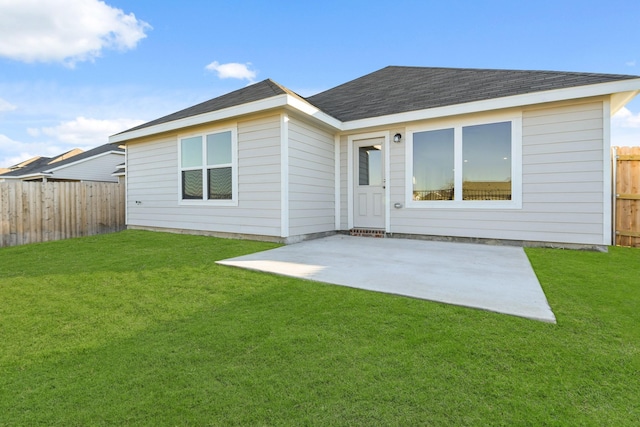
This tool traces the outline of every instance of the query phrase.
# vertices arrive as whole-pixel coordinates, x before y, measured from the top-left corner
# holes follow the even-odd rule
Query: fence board
[[[616,174],[615,227],[616,232],[615,241],[616,245],[621,246],[640,247],[640,147],[614,147],[616,167]]]
[[[0,247],[47,241],[119,231],[125,228],[124,201],[124,183],[72,182],[12,182],[0,182]]]

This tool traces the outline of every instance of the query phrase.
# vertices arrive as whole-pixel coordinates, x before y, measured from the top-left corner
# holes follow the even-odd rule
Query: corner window
[[[226,131],[215,132],[183,138],[179,139],[180,163],[180,179],[181,201],[199,200],[218,201],[227,204],[236,200],[237,187],[236,154],[236,137],[235,130],[224,130]]]
[[[475,207],[519,207],[521,198],[520,179],[519,175],[520,165],[518,161],[520,149],[520,118],[507,121],[454,126],[412,131],[407,145],[408,169],[410,198],[407,203],[413,207],[450,207],[454,206]]]

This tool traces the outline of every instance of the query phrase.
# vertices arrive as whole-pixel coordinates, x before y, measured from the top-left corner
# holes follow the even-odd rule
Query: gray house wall
[[[293,236],[326,232],[335,230],[335,186],[334,139],[333,134],[294,116],[290,116],[288,133],[289,137],[288,158],[289,156],[289,235]]]
[[[238,141],[238,206],[221,206],[185,204],[180,204],[178,156],[178,133],[135,143],[127,145],[127,225],[133,228],[146,228],[195,231],[202,232],[280,237],[280,127],[279,114],[237,121]],[[200,126],[203,132],[219,126]],[[220,126],[231,126],[236,123],[225,123]]]
[[[390,209],[390,231],[394,233],[524,241],[537,241],[595,245],[609,244],[604,226],[606,213],[604,187],[604,145],[605,131],[603,120],[603,100],[585,102],[562,103],[522,109],[522,209],[442,209],[416,208]],[[405,175],[391,172],[391,205],[405,200]],[[390,164],[392,171],[405,170],[405,148],[393,145],[390,154]]]

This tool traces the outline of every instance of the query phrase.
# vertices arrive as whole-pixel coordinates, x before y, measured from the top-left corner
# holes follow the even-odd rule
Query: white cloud
[[[52,137],[63,143],[79,145],[89,145],[93,147],[107,143],[109,136],[120,132],[143,123],[143,120],[123,119],[101,120],[82,117],[77,117],[76,119],[60,123],[57,127],[45,127],[38,130],[43,134]],[[28,131],[32,135],[37,134],[37,130],[31,129]]]
[[[204,67],[209,71],[216,72],[220,79],[224,79],[231,78],[235,79],[246,80],[253,83],[257,75],[256,71],[250,69],[251,63],[242,64],[240,63],[231,63],[221,64],[215,61]]]
[[[626,107],[622,107],[612,118],[611,125],[611,145],[616,146],[640,146],[640,113],[634,113]]]
[[[7,101],[1,98],[0,99],[0,112],[3,112],[15,110],[17,107],[13,105]]]
[[[635,67],[637,62],[636,60],[631,60],[633,61],[629,61],[624,64],[628,66],[631,67]]]
[[[0,56],[26,62],[63,62],[72,67],[76,62],[92,60],[100,55],[103,49],[127,50],[135,48],[138,42],[146,36],[145,32],[151,28],[146,22],[137,19],[133,13],[126,14],[120,9],[114,8],[99,0],[0,0],[0,33]]]
[[[640,113],[635,114],[631,112],[628,108],[624,107],[613,116],[612,120],[612,124],[614,127],[629,128],[640,128]]]
[[[4,167],[8,167],[36,156],[41,156],[50,157],[68,151],[70,148],[45,142],[27,143],[14,140],[5,135],[0,134],[0,168]]]

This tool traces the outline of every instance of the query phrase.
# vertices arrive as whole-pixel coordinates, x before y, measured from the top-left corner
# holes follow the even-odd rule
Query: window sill
[[[406,209],[444,209],[467,210],[481,209],[486,210],[503,210],[512,209],[510,210],[522,209],[522,205],[521,201],[514,200],[508,201],[449,201],[445,200],[441,201],[415,201],[411,200],[406,202]]]
[[[181,206],[193,206],[224,207],[238,207],[238,200],[179,200],[178,204]]]

